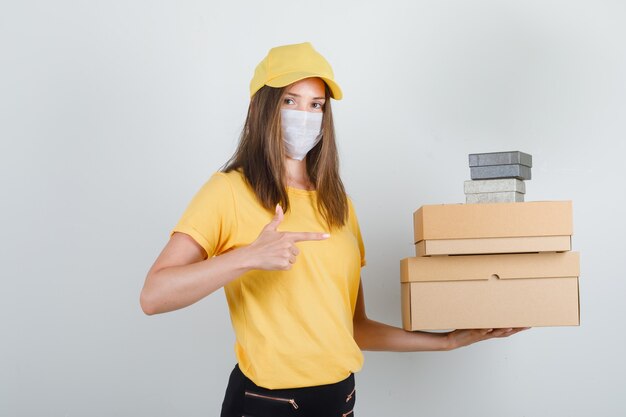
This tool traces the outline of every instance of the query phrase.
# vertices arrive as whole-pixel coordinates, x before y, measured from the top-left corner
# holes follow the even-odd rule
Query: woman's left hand
[[[525,327],[521,328],[510,328],[488,329],[467,329],[455,330],[447,334],[449,346],[448,350],[456,349],[462,347],[470,345],[477,342],[494,338],[499,338],[508,337],[521,331],[529,329],[529,327]]]

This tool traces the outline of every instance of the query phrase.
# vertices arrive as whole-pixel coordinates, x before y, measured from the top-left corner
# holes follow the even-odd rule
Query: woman
[[[364,248],[355,211],[340,179],[330,99],[341,99],[342,93],[326,60],[307,43],[274,47],[257,67],[250,86],[251,101],[238,149],[222,171],[215,173],[196,195],[172,232],[169,241],[148,273],[141,295],[141,306],[146,314],[164,313],[191,305],[224,286],[236,339],[235,348],[238,364],[231,374],[222,409],[222,416],[298,416],[351,416],[355,400],[354,373],[360,370],[363,361],[362,350],[417,351],[449,350],[490,338],[508,336],[522,329],[459,330],[447,333],[410,332],[370,320],[366,315],[359,271],[365,263]]]

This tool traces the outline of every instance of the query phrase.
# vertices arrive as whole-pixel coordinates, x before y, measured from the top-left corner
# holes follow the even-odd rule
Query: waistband
[[[231,378],[239,381],[246,406],[255,407],[265,407],[274,404],[279,408],[285,408],[293,411],[298,409],[298,416],[334,416],[353,415],[352,410],[354,406],[356,396],[355,377],[352,373],[345,379],[335,383],[308,387],[277,389],[268,389],[257,385],[243,374],[237,364],[232,373]]]

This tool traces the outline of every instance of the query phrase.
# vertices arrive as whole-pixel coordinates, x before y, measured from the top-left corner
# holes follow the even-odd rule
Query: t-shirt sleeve
[[[348,198],[349,216],[348,223],[358,243],[360,253],[361,257],[361,265],[362,267],[366,265],[365,249],[362,237],[358,220],[353,204],[350,198]]]
[[[234,198],[231,186],[226,174],[217,171],[200,189],[194,196],[174,228],[170,231],[170,237],[176,232],[182,232],[192,237],[206,252],[209,258],[220,254],[228,249],[228,245],[234,235],[236,226]]]

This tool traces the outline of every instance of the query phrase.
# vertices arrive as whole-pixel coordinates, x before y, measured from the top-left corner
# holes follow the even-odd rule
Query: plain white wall
[[[527,183],[526,200],[574,200],[574,250],[581,251],[581,327],[536,328],[509,339],[490,341],[448,353],[367,353],[363,371],[358,374],[358,417],[389,415],[468,416],[625,416],[623,399],[625,286],[623,161],[626,153],[626,51],[626,7],[620,1],[353,1],[308,2],[110,1],[106,2],[44,1],[3,2],[0,8],[0,167],[2,228],[0,298],[0,416],[217,416],[229,373],[235,363],[232,332],[222,291],[184,310],[150,317],[142,314],[137,300],[146,272],[168,239],[168,234],[197,189],[233,152],[247,107],[249,81],[255,66],[272,46],[309,40],[332,64],[346,99],[334,103],[344,181],[356,205],[366,245],[368,266],[362,271],[368,314],[375,319],[400,326],[399,259],[412,255],[412,212],[423,204],[464,202],[463,181],[469,178],[467,153],[518,149],[534,155],[533,179]]]

